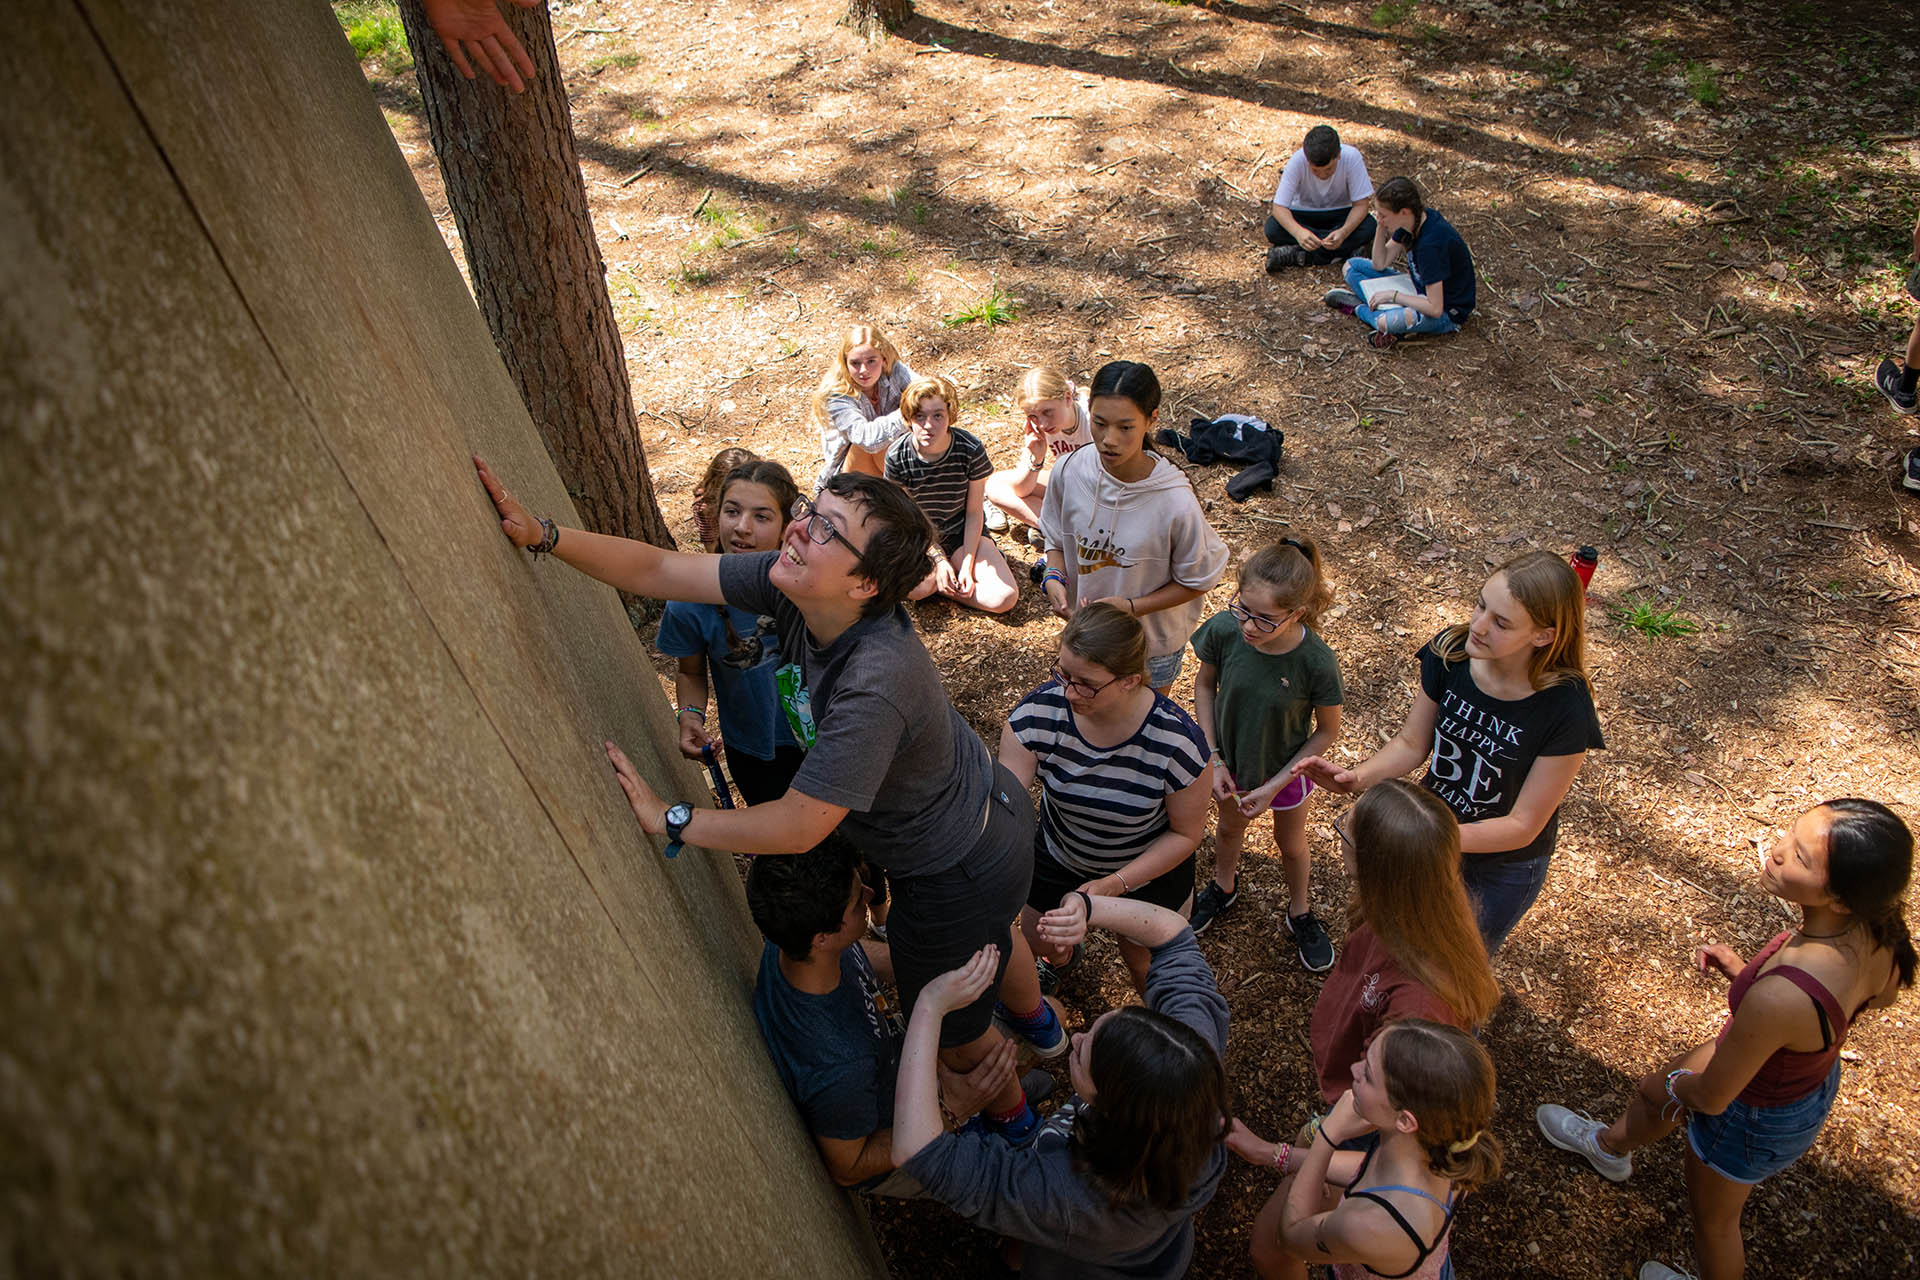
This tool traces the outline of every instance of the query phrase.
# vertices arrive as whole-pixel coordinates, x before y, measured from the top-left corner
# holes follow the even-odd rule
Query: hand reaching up
[[[525,81],[533,77],[536,69],[529,55],[507,24],[495,0],[422,0],[428,21],[441,40],[452,62],[467,80],[476,78],[469,54],[494,81],[516,93],[524,91]],[[521,7],[532,8],[545,0],[510,0]]]

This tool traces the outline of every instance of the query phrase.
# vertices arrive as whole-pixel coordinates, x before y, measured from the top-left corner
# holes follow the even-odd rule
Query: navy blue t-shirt
[[[1408,272],[1422,294],[1433,283],[1444,282],[1444,306],[1448,317],[1457,323],[1465,320],[1475,307],[1477,299],[1477,283],[1471,255],[1464,241],[1446,218],[1429,208],[1407,256]]]
[[[778,948],[769,941],[764,946],[753,998],[753,1009],[773,1064],[813,1136],[852,1141],[891,1126],[898,1064],[903,1033],[898,1014],[859,945],[848,946],[841,956],[841,981],[831,993],[813,994],[795,989],[780,970]]]

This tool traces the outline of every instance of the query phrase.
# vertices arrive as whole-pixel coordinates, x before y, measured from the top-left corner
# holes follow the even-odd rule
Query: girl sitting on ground
[[[1351,1084],[1324,1121],[1298,1172],[1255,1220],[1251,1257],[1262,1280],[1306,1280],[1308,1264],[1330,1265],[1334,1280],[1393,1277],[1397,1280],[1451,1280],[1450,1231],[1462,1197],[1500,1174],[1501,1144],[1491,1131],[1496,1089],[1495,1069],[1485,1049],[1470,1035],[1453,1027],[1415,1019],[1389,1025],[1350,1068]],[[1341,1189],[1331,1208],[1329,1186]]]
[[[899,408],[900,395],[915,376],[884,333],[872,324],[856,323],[844,331],[835,360],[824,374],[811,402],[811,416],[821,435],[823,464],[816,483],[816,491],[831,476],[845,470],[880,476],[888,446],[906,430]]]
[[[1401,1019],[1418,1018],[1475,1031],[1487,1023],[1501,995],[1479,935],[1459,866],[1459,827],[1451,812],[1433,793],[1402,780],[1387,780],[1370,789],[1332,825],[1352,887],[1346,943],[1316,999],[1309,1030],[1310,1053],[1323,1104],[1332,1104],[1349,1086],[1348,1070],[1385,1027]],[[1287,1173],[1298,1170],[1315,1127],[1311,1123],[1291,1142],[1266,1142],[1235,1120],[1229,1147],[1249,1163]]]
[[[1168,1280],[1187,1274],[1193,1251],[1193,1216],[1211,1200],[1223,1174],[1228,1087],[1222,1060],[1228,1025],[1228,1009],[1183,917],[1149,903],[1073,891],[1040,924],[1041,935],[1057,946],[1078,946],[1091,924],[1150,950],[1145,1007],[1131,1005],[1102,1014],[1087,1031],[1075,1036],[1068,1064],[1074,1096],[1044,1121],[1034,1140],[1019,1148],[986,1133],[943,1133],[934,1063],[941,1014],[984,992],[994,978],[993,947],[984,948],[968,965],[928,983],[914,1007],[897,1073],[892,1152],[898,1164],[934,1198],[977,1225],[1024,1244],[1024,1274],[1036,1277],[1092,1276]]]
[[[1040,513],[1052,468],[1060,459],[1092,441],[1088,404],[1078,388],[1062,373],[1049,365],[1027,369],[1018,386],[1014,404],[1024,423],[1023,448],[1015,467],[992,473],[986,487],[988,529],[994,532],[1006,527],[1009,518],[1021,524],[1021,538],[1044,550]]]
[[[1118,360],[1102,367],[1093,378],[1089,403],[1094,446],[1066,455],[1057,463],[1041,509],[1047,564],[1041,584],[1055,613],[1064,619],[1084,604],[1104,600],[1143,620],[1148,644],[1148,683],[1156,693],[1167,694],[1179,672],[1187,641],[1199,620],[1204,594],[1224,574],[1228,551],[1211,527],[1184,473],[1146,447],[1161,400],[1160,384],[1148,365]]]
[[[1312,912],[1306,802],[1314,788],[1312,781],[1291,771],[1297,761],[1323,754],[1339,734],[1343,696],[1336,657],[1314,630],[1332,600],[1317,547],[1309,540],[1287,538],[1257,552],[1242,565],[1238,592],[1227,609],[1209,619],[1192,637],[1200,665],[1195,684],[1195,714],[1212,747],[1211,791],[1218,810],[1214,873],[1196,898],[1192,923],[1198,935],[1238,899],[1237,870],[1249,825],[1270,810],[1288,896],[1285,922],[1301,963],[1311,973],[1331,967],[1335,951],[1323,925]]]
[[[1394,738],[1358,766],[1342,767],[1317,756],[1298,762],[1293,770],[1332,790],[1350,794],[1426,763],[1422,784],[1448,804],[1460,821],[1465,879],[1489,955],[1496,952],[1542,890],[1557,839],[1559,808],[1589,751],[1605,748],[1584,663],[1584,588],[1568,562],[1543,550],[1512,558],[1493,573],[1479,593],[1470,621],[1439,632],[1419,653],[1420,685],[1406,719]]]
[[[1195,848],[1204,834],[1208,795],[1205,741],[1198,726],[1178,705],[1147,688],[1145,634],[1139,621],[1110,605],[1098,602],[1078,611],[1065,628],[1049,681],[1023,699],[1010,716],[1000,741],[999,762],[1026,786],[1038,775],[1042,785],[1032,884],[1020,923],[1041,966],[1042,989],[1050,991],[1075,956],[1073,949],[1054,949],[1037,932],[1042,912],[1051,910],[1076,888],[1095,896],[1119,896],[1188,914],[1192,900]],[[1137,990],[1144,993],[1151,956],[1147,948],[1122,937],[1119,948]]]
[[[1740,1214],[1755,1185],[1791,1165],[1812,1145],[1832,1108],[1841,1074],[1840,1055],[1851,1025],[1865,1009],[1889,1006],[1915,978],[1916,956],[1901,905],[1912,869],[1913,837],[1905,823],[1884,805],[1864,799],[1838,799],[1802,814],[1761,857],[1757,875],[1762,890],[1801,909],[1801,925],[1778,934],[1749,962],[1721,943],[1704,947],[1694,958],[1701,971],[1716,970],[1732,980],[1728,1000],[1731,1016],[1714,1038],[1696,1045],[1642,1077],[1626,1111],[1609,1125],[1553,1103],[1537,1108],[1536,1123],[1551,1144],[1584,1157],[1603,1177],[1618,1183],[1631,1175],[1633,1153],[1686,1126],[1685,1177],[1701,1280],[1736,1280],[1745,1272]],[[1681,1272],[1651,1261],[1639,1273],[1642,1280],[1681,1280]]]
[[[931,569],[909,598],[920,601],[937,592],[961,604],[997,614],[1010,610],[1018,601],[1019,587],[1002,553],[983,530],[985,485],[992,469],[983,445],[972,433],[952,425],[960,415],[960,403],[954,383],[944,377],[921,377],[910,383],[900,396],[900,412],[910,429],[889,448],[885,461],[885,477],[901,485],[913,498],[935,531],[936,541],[929,551]]]
[[[779,641],[768,618],[725,605],[670,601],[665,604],[656,640],[659,651],[678,660],[675,685],[680,750],[690,759],[702,760],[715,743],[708,730],[707,714],[710,674],[715,691],[722,750],[734,782],[747,805],[766,803],[783,796],[804,758],[781,707],[774,674],[779,664]],[[716,545],[705,548],[728,555],[777,550],[799,490],[783,464],[752,459],[711,483],[716,501]],[[718,458],[745,451],[723,450]]]

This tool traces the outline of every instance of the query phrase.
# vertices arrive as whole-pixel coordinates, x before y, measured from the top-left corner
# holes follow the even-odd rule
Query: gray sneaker
[[[1320,973],[1332,968],[1335,958],[1335,949],[1323,925],[1309,909],[1300,915],[1288,914],[1284,916],[1287,929],[1296,942],[1298,956],[1303,967],[1309,972]]]
[[[1693,1275],[1679,1271],[1657,1261],[1647,1261],[1638,1272],[1638,1280],[1697,1280]]]
[[[1541,1132],[1552,1145],[1584,1157],[1595,1170],[1610,1181],[1623,1182],[1632,1174],[1631,1156],[1614,1155],[1600,1146],[1598,1136],[1607,1128],[1606,1124],[1557,1104],[1544,1104],[1536,1109],[1536,1122]]]
[[[1006,513],[989,499],[983,501],[984,528],[991,533],[999,533],[1005,531],[1008,527],[1009,522]]]

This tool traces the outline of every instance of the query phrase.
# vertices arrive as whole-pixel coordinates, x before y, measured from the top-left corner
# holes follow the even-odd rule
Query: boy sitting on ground
[[[1291,266],[1316,266],[1344,260],[1363,250],[1373,239],[1377,224],[1368,211],[1373,188],[1359,149],[1341,143],[1337,132],[1328,125],[1314,126],[1284,167],[1264,229],[1271,248],[1266,257],[1266,270],[1271,274]]]
[[[765,938],[752,1006],[772,1061],[836,1183],[876,1195],[918,1196],[918,1184],[897,1170],[891,1155],[891,1126],[903,1022],[883,983],[892,979],[886,944],[862,940],[870,891],[859,874],[860,855],[843,839],[832,835],[811,853],[756,858],[748,873],[746,891],[750,912]],[[1013,1077],[1016,1043],[1010,1039],[964,1077],[941,1068],[942,1100],[949,1112],[963,1119],[975,1112]],[[1030,1094],[1043,1096],[1052,1090],[1051,1076],[1035,1071],[1022,1081]]]
[[[1471,254],[1457,231],[1439,212],[1426,208],[1418,186],[1408,177],[1393,177],[1376,192],[1378,219],[1371,260],[1354,257],[1343,268],[1348,287],[1329,290],[1323,300],[1327,306],[1360,320],[1374,330],[1369,339],[1376,348],[1390,348],[1401,336],[1454,333],[1469,316],[1477,302],[1477,282]],[[1364,296],[1367,282],[1397,275],[1402,257],[1413,288],[1381,289],[1370,299]]]

